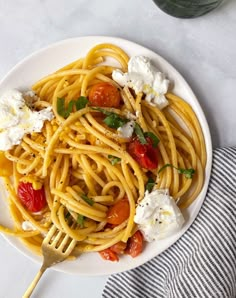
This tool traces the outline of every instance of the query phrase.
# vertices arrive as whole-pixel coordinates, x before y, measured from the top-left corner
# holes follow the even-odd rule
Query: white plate
[[[142,55],[150,57],[159,69],[165,73],[171,80],[174,84],[173,92],[182,97],[191,104],[201,124],[205,139],[207,152],[207,162],[204,187],[196,200],[185,213],[186,222],[180,232],[167,239],[147,244],[143,253],[138,257],[133,259],[129,256],[122,256],[119,262],[115,263],[102,260],[97,253],[90,253],[81,255],[77,260],[64,262],[53,267],[56,270],[75,274],[95,276],[116,273],[134,268],[146,262],[161,253],[173,244],[176,240],[180,238],[192,223],[197,215],[203,202],[207,189],[209,181],[212,161],[212,147],[209,129],[205,116],[196,98],[188,84],[180,74],[166,61],[161,57],[148,49],[129,41],[118,38],[108,37],[90,36],[65,40],[54,44],[33,54],[22,61],[15,66],[0,83],[0,93],[2,93],[7,89],[17,88],[22,89],[29,89],[31,85],[39,79],[76,59],[85,55],[89,49],[97,44],[106,42],[115,44],[119,46],[131,56],[136,55]],[[42,262],[41,258],[34,255],[17,239],[13,237],[5,236],[6,239],[23,254],[35,261]],[[9,215],[7,205],[1,196],[0,203],[1,224],[11,226],[11,220]]]

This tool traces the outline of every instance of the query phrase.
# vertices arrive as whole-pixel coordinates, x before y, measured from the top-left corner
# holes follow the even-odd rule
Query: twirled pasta
[[[148,178],[147,170],[141,168],[126,150],[128,140],[122,137],[117,131],[106,126],[101,120],[101,114],[89,106],[74,112],[65,119],[57,113],[57,98],[64,98],[67,105],[71,100],[80,96],[87,97],[91,87],[99,82],[109,82],[119,88],[123,103],[120,109],[106,109],[126,118],[130,114],[138,113],[137,123],[146,131],[154,133],[160,140],[158,147],[160,152],[158,168],[151,171],[156,180],[156,188],[168,188],[172,196],[177,200],[180,208],[187,208],[198,195],[201,190],[204,179],[204,170],[206,163],[206,153],[204,139],[199,121],[189,104],[174,94],[168,93],[166,96],[169,101],[169,106],[161,110],[142,99],[143,94],[133,95],[127,87],[121,88],[111,78],[112,71],[118,67],[108,66],[104,64],[106,57],[114,58],[123,72],[127,71],[127,65],[129,58],[123,50],[113,44],[100,44],[91,49],[85,58],[80,59],[68,65],[35,83],[32,88],[40,99],[34,103],[34,108],[39,110],[52,104],[55,119],[46,122],[41,133],[34,133],[24,136],[21,144],[6,152],[5,156],[13,162],[13,178],[4,178],[5,185],[9,193],[9,204],[15,227],[11,230],[1,226],[0,231],[19,237],[30,249],[39,254],[42,241],[52,223],[78,241],[76,252],[99,251],[109,247],[121,240],[126,242],[135,230],[134,216],[136,204],[144,197],[145,188]],[[19,181],[22,177],[28,175],[39,178],[43,183],[46,194],[47,205],[41,213],[31,213],[22,206],[17,196],[17,189]],[[128,219],[116,227],[107,227],[106,220],[108,208],[127,195],[130,207],[130,215]],[[158,175],[158,170],[166,164],[171,164],[175,167],[195,169],[194,179],[188,179],[173,168],[168,167]],[[24,231],[21,226],[23,221],[30,221],[36,230]],[[71,222],[76,222],[78,214],[85,217],[83,228],[77,224],[71,226]],[[114,165],[109,161],[108,154],[120,158],[121,162]],[[84,192],[94,202],[91,206],[85,202],[81,196]],[[185,123],[185,127],[180,126],[180,122]]]

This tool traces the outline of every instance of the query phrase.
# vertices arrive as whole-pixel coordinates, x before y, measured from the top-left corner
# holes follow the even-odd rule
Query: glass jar
[[[224,1],[222,0],[153,0],[158,7],[168,14],[179,18],[192,18],[200,16],[205,14],[209,12],[218,6]]]

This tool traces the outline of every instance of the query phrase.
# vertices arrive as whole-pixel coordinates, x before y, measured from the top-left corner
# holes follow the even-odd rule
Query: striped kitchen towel
[[[103,298],[217,298],[236,298],[236,147],[232,148],[215,149],[213,156],[213,165],[210,182],[205,200],[197,218],[185,234],[173,245],[169,249],[145,264],[135,269],[110,276],[103,291]]]

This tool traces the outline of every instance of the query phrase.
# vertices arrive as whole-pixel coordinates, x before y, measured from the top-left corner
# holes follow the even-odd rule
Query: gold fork
[[[75,246],[77,241],[73,239],[68,235],[58,230],[53,224],[43,242],[42,245],[43,263],[39,271],[30,285],[26,291],[22,298],[29,298],[36,286],[44,272],[50,267],[58,263],[63,261],[70,255],[73,250]]]

